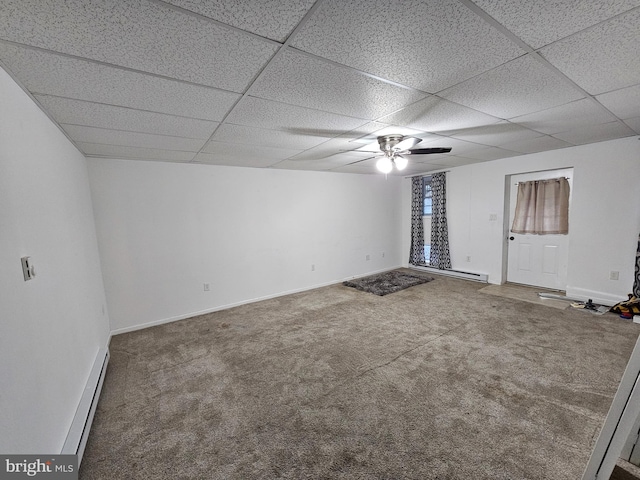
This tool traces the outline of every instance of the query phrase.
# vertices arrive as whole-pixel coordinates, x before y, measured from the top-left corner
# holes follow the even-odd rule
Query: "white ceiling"
[[[375,173],[375,160],[369,150],[377,135],[389,133],[410,134],[425,140],[418,146],[453,147],[449,154],[411,156],[405,175],[640,134],[640,0],[315,0],[0,0],[0,63],[21,84],[85,155],[93,157],[362,173]]]

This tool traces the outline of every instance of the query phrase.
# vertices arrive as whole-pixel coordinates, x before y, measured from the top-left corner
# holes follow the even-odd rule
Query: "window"
[[[431,176],[427,176],[423,178],[423,214],[424,236],[424,250],[425,260],[427,264],[430,263],[431,239],[431,226],[432,204]]]
[[[424,200],[424,211],[423,215],[432,215],[432,197],[431,180],[431,176],[427,177],[424,177],[423,182],[423,186],[424,192],[423,196]]]

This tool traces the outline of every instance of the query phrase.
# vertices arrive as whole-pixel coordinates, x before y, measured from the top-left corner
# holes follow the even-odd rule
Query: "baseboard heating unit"
[[[409,268],[416,270],[430,272],[430,273],[454,277],[486,283],[488,282],[488,275],[486,274],[467,272],[455,270],[444,270],[426,266],[409,265]]]
[[[75,415],[70,428],[62,450],[61,454],[78,454],[78,466],[79,466],[83,455],[91,426],[97,406],[106,373],[108,363],[110,356],[108,349],[104,348],[99,350],[97,355]]]

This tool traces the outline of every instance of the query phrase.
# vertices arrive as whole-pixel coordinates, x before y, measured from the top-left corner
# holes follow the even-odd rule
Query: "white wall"
[[[400,205],[401,179],[379,176],[226,167],[205,165],[94,159],[88,162],[112,330],[117,333],[157,323],[179,319],[237,304],[335,282],[351,277],[396,267],[401,264],[401,210]],[[210,283],[210,291],[204,292],[203,283]]]
[[[509,175],[574,166],[573,188],[570,215],[570,233],[567,295],[609,303],[624,299],[632,290],[634,261],[640,225],[640,142],[637,137],[621,139],[451,168],[447,176],[447,199],[452,268],[488,274],[490,283],[501,283],[503,268],[503,249],[506,243],[504,232],[505,183]],[[410,217],[410,180],[406,179],[403,186],[403,217]],[[409,245],[409,222],[403,224],[403,245]],[[609,274],[612,270],[621,272],[618,281],[609,280]],[[491,213],[498,214],[498,221],[488,221]],[[466,262],[466,255],[471,255],[471,262]]]
[[[0,68],[0,322],[2,329],[0,336],[0,453],[60,453],[98,349],[106,346],[109,336],[109,322],[103,308],[105,302],[85,159],[8,75]],[[24,282],[20,258],[31,255],[37,275],[32,281]]]

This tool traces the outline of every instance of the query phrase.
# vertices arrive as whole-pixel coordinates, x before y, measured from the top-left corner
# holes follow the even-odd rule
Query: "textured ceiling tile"
[[[473,151],[467,153],[461,156],[465,158],[482,161],[488,161],[500,159],[504,158],[508,158],[519,155],[521,153],[512,151],[494,147],[490,147],[488,148],[480,149]]]
[[[173,4],[221,22],[280,42],[284,41],[314,3],[316,0],[263,0],[259,1],[251,0],[214,1],[200,0],[164,0],[165,2]]]
[[[429,142],[428,147],[451,147],[452,149],[451,153],[454,155],[462,155],[465,153],[481,149],[487,148],[486,145],[482,145],[475,143],[461,140],[450,137],[441,137],[441,139],[434,141]],[[444,156],[448,158],[448,155]]]
[[[454,167],[467,165],[475,163],[480,163],[485,160],[474,159],[452,155],[442,159],[437,159],[436,161],[440,169],[448,167]],[[519,153],[513,153],[509,156],[514,156],[519,155]],[[433,167],[431,170],[435,170]]]
[[[624,119],[640,116],[640,85],[634,85],[634,86],[599,95],[595,98],[618,117]]]
[[[254,96],[315,109],[361,118],[374,119],[395,111],[424,97],[426,94],[387,83],[359,73],[352,69],[325,62],[319,59],[288,49],[268,66],[255,84],[251,87],[250,94]]]
[[[304,108],[252,97],[245,97],[237,105],[226,119],[227,123],[265,128],[284,130],[291,133],[324,136],[328,138],[340,135],[367,123],[365,119],[355,118]]]
[[[361,155],[355,155],[348,152],[331,155],[323,159],[313,160],[305,160],[295,159],[298,157],[293,157],[287,160],[285,160],[274,165],[274,168],[287,168],[303,170],[327,170],[361,161],[363,159]]]
[[[638,51],[640,44],[640,9],[636,9],[541,49],[540,53],[562,72],[592,95],[596,95],[640,83],[640,58]]]
[[[207,153],[211,154],[219,161],[233,160],[236,159],[244,161],[255,157],[256,161],[260,162],[264,160],[284,160],[300,152],[300,150],[285,148],[276,148],[257,145],[245,145],[222,142],[218,142],[212,141],[203,149],[203,153]]]
[[[624,120],[626,124],[635,131],[635,132],[640,134],[640,116]]]
[[[90,62],[23,48],[18,48],[0,43],[0,58],[27,89],[33,93],[40,93],[158,112],[216,121],[220,121],[240,97],[239,94],[198,86],[105,66]]]
[[[407,126],[422,131],[442,133],[452,130],[481,126],[498,122],[500,119],[448,101],[436,96],[431,96],[379,120],[384,123]]]
[[[75,142],[125,146],[163,150],[172,150],[190,152],[198,152],[205,142],[205,139],[195,139],[157,135],[99,128],[61,124],[62,127]]]
[[[279,148],[286,146],[287,148],[303,150],[311,148],[320,144],[326,141],[326,137],[317,137],[292,133],[283,131],[231,124],[223,124],[218,129],[213,137],[213,141]]]
[[[270,167],[278,162],[278,159],[269,158],[256,156],[251,154],[247,155],[234,154],[229,152],[216,154],[206,153],[199,153],[193,162],[194,163],[213,165],[233,166],[240,167],[261,168]]]
[[[555,137],[575,145],[592,143],[635,135],[635,133],[632,129],[621,123],[616,121],[601,125],[597,125],[570,131],[554,134]]]
[[[529,45],[536,49],[615,16],[639,5],[640,0],[600,0],[596,1],[574,0],[472,0],[482,9]]]
[[[528,139],[542,136],[541,132],[537,132],[509,122],[501,122],[490,125],[464,129],[448,133],[454,138],[491,146],[499,146],[509,142]]]
[[[192,152],[164,150],[141,148],[112,145],[85,143],[80,142],[76,145],[88,156],[105,157],[119,159],[128,159],[158,161],[183,162],[189,162],[196,155]]]
[[[542,110],[585,97],[580,91],[561,81],[555,74],[529,55],[526,55],[441,93],[442,96],[450,100],[501,118],[506,119]]]
[[[113,1],[109,0],[5,0],[4,15],[0,16],[0,38],[104,62],[238,92],[243,92],[255,76],[277,50],[277,46],[271,42],[224,27],[207,20],[144,0]]]
[[[190,138],[208,139],[219,123],[210,121],[193,119],[115,106],[51,96],[35,95],[37,100],[54,118],[60,124],[81,125],[109,129]]]
[[[550,136],[545,136],[524,140],[512,142],[503,145],[504,148],[512,151],[524,153],[533,153],[562,148],[572,146],[572,144]]]
[[[531,114],[512,118],[511,122],[548,134],[553,134],[564,131],[572,130],[592,125],[602,124],[615,120],[615,117],[599,106],[592,99],[584,99]]]
[[[346,2],[342,0],[326,0],[314,13],[310,19],[292,39],[292,46],[335,61],[424,91],[433,93],[501,64],[522,54],[519,48],[461,3],[453,0],[402,1],[388,2],[377,0],[362,0]]]

